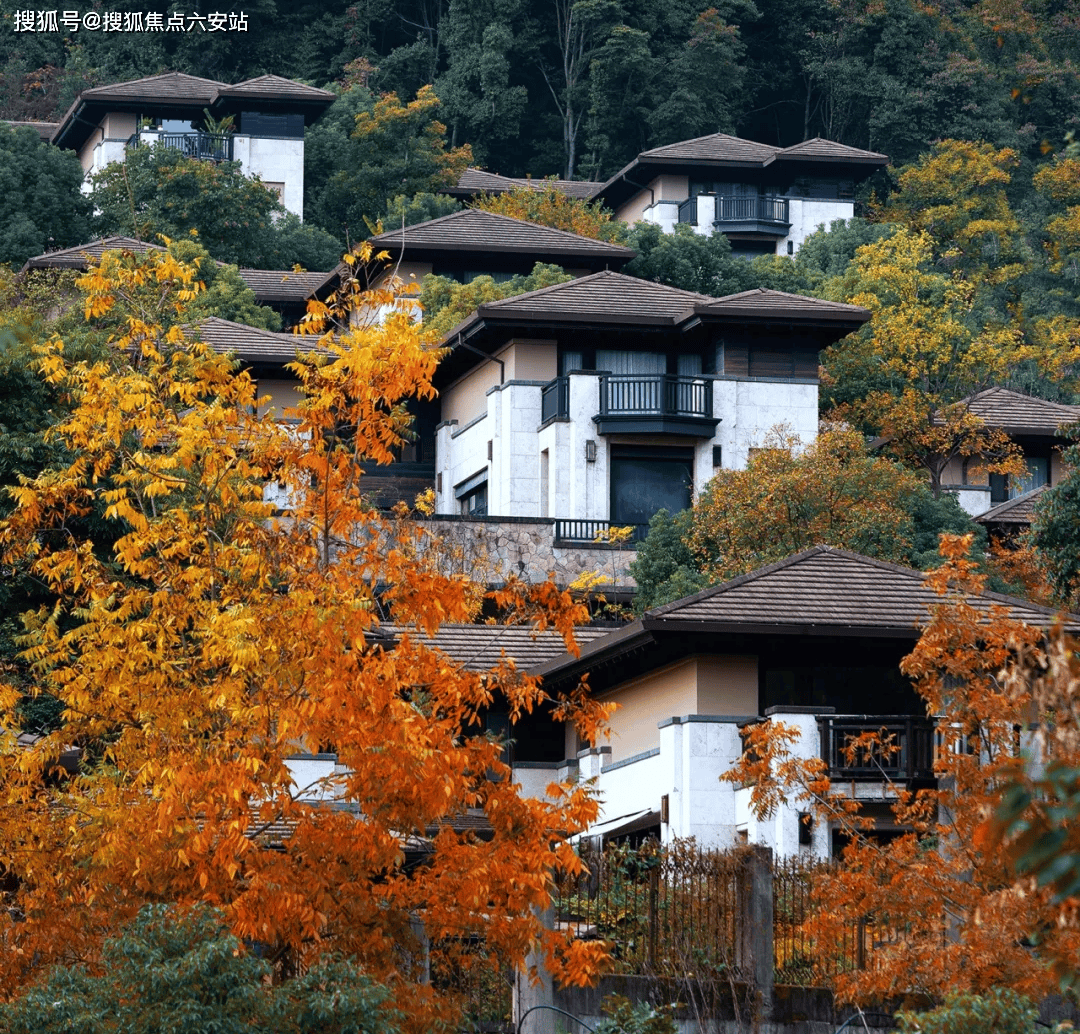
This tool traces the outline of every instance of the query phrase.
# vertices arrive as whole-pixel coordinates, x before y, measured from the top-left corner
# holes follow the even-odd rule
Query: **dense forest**
[[[0,40],[0,119],[57,118],[82,88],[173,70],[230,81],[271,73],[311,82],[412,98],[423,84],[434,83],[451,146],[470,143],[477,163],[504,174],[604,179],[643,149],[720,130],[783,146],[816,136],[886,152],[897,166],[908,164],[938,139],[958,138],[1014,148],[1029,162],[1058,147],[1080,111],[1080,3],[1070,0],[724,0],[706,9],[703,0],[376,0],[280,3],[275,0],[169,6],[169,11],[233,10],[247,14],[247,32],[13,32],[15,4],[4,0],[6,30]],[[114,0],[109,11],[143,11],[142,0]],[[64,7],[83,11],[99,6],[75,0]]]

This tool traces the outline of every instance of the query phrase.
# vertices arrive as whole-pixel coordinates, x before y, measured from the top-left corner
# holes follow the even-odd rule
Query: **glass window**
[[[459,512],[465,516],[481,516],[487,514],[488,499],[487,492],[487,483],[486,481],[459,497]]]
[[[667,358],[665,353],[596,349],[596,370],[622,375],[648,375],[665,374],[667,369]]]
[[[611,452],[610,484],[611,488],[611,522],[620,525],[645,525],[655,513],[664,508],[673,513],[689,508],[692,503],[693,469],[693,450],[613,446]]]
[[[1010,476],[1009,481],[1009,499],[1014,498],[1047,484],[1049,480],[1049,457],[1027,457],[1025,461],[1027,468],[1027,475],[1022,477]]]

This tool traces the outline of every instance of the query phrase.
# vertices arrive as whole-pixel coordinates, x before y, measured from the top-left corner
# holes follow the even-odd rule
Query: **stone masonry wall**
[[[512,574],[531,582],[544,581],[551,574],[558,586],[568,585],[580,576],[595,573],[603,579],[598,587],[601,591],[605,585],[620,589],[634,589],[637,585],[627,569],[636,556],[636,550],[599,543],[557,547],[554,542],[555,523],[553,519],[496,517],[486,518],[464,518],[436,516],[424,522],[452,550],[456,551],[464,568],[477,578],[495,584],[503,582]]]

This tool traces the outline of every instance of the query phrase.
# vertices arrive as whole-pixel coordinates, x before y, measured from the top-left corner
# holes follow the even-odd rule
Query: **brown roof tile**
[[[562,636],[553,630],[538,631],[529,625],[446,624],[439,627],[436,637],[429,637],[414,629],[409,633],[426,645],[436,647],[466,670],[480,671],[492,668],[505,657],[513,660],[518,668],[526,670],[565,653],[565,646]],[[580,626],[574,629],[579,647],[610,634],[610,629],[591,626]],[[388,631],[400,636],[405,630],[399,626],[386,626]]]
[[[313,87],[281,76],[268,74],[228,86],[223,84],[216,94],[221,97],[238,97],[282,100],[322,101],[330,104],[336,99],[336,95],[330,91]]]
[[[198,338],[219,352],[230,353],[247,362],[284,363],[293,361],[298,351],[317,351],[316,339],[291,334],[272,332],[215,317],[207,317],[189,328]]]
[[[689,162],[700,161],[761,166],[772,160],[782,150],[777,147],[721,133],[716,133],[651,149],[641,153],[639,159],[658,159]]]
[[[986,525],[1001,524],[1030,525],[1035,515],[1035,508],[1039,500],[1049,488],[1046,484],[1014,498],[998,504],[972,519]]]
[[[538,178],[513,178],[470,167],[463,172],[456,185],[449,192],[457,194],[502,193],[518,187],[526,187],[539,191],[550,185],[569,196],[587,200],[598,190],[600,185],[596,182]]]
[[[22,121],[0,120],[3,123],[7,125],[14,130],[25,128],[33,129],[39,136],[41,140],[49,142],[60,124],[55,122],[33,121]]]
[[[871,312],[858,306],[768,289],[758,288],[715,299],[696,307],[696,312],[750,316],[786,316],[803,319],[852,320],[862,323],[870,318]]]
[[[42,254],[28,259],[22,270],[41,268],[66,268],[83,269],[87,268],[89,258],[99,261],[105,251],[129,251],[140,254],[150,251],[165,251],[164,247],[124,236],[110,236],[96,241]]]
[[[603,271],[578,279],[509,298],[480,305],[479,316],[511,318],[517,316],[536,319],[551,318],[597,322],[660,326],[673,326],[694,313],[694,306],[714,301],[710,297],[610,271]]]
[[[169,72],[158,75],[114,84],[103,85],[85,90],[78,96],[84,100],[106,101],[113,100],[139,100],[144,99],[178,103],[201,103],[210,104],[218,91],[229,85],[217,80],[207,79],[179,72]]]
[[[990,426],[1000,428],[1012,434],[1031,434],[1056,436],[1059,426],[1080,421],[1080,406],[1071,406],[1049,401],[996,386],[966,399],[970,412],[980,417]]]
[[[780,150],[776,156],[776,160],[792,159],[820,161],[856,162],[864,164],[887,165],[890,158],[885,154],[848,146],[818,137]]]
[[[468,209],[401,229],[389,230],[370,239],[373,244],[392,251],[400,251],[403,243],[406,255],[409,250],[511,252],[535,255],[538,262],[544,258],[608,258],[622,262],[631,260],[636,253],[633,249],[597,240],[523,220],[475,209]]]
[[[648,628],[703,623],[713,625],[800,629],[837,628],[902,631],[913,630],[927,622],[928,608],[942,600],[926,586],[923,572],[826,546],[819,546],[687,598],[647,612],[643,620]],[[1015,618],[1046,628],[1055,623],[1055,611],[1022,600],[986,592],[969,600],[975,608],[986,609],[995,602],[1009,606]],[[1069,628],[1080,630],[1080,615]]]
[[[239,269],[239,275],[252,290],[259,302],[305,302],[320,285],[324,283],[328,275],[324,272],[295,272],[286,270]]]

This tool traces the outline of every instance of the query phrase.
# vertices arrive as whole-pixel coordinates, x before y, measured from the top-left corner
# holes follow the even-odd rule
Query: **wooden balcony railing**
[[[719,195],[716,199],[716,223],[721,224],[741,223],[754,224],[770,224],[790,227],[788,199],[779,197],[755,195],[739,195],[731,196]]]
[[[166,133],[151,131],[132,136],[128,142],[129,147],[138,144],[154,144],[181,151],[185,156],[201,160],[216,161],[233,160],[233,135],[228,133],[219,133],[215,134],[200,132],[178,133]]]
[[[600,404],[600,417],[627,415],[711,418],[713,410],[712,380],[707,378],[666,375],[604,374],[601,379]]]
[[[544,386],[541,391],[541,423],[556,419],[567,420],[569,413],[569,378],[564,376],[556,378]]]
[[[934,751],[936,735],[935,719],[915,716],[843,715],[826,715],[818,718],[821,741],[821,755],[828,765],[830,776],[836,779],[874,781],[895,780],[906,781],[932,781],[934,777]],[[857,738],[869,732],[880,737],[876,744],[867,748],[848,749]]]
[[[649,524],[621,525],[617,522],[601,520],[555,519],[554,545],[571,544],[575,545],[607,543],[611,528],[629,527],[633,529],[629,537],[616,544],[630,545],[643,541],[648,535]]]

